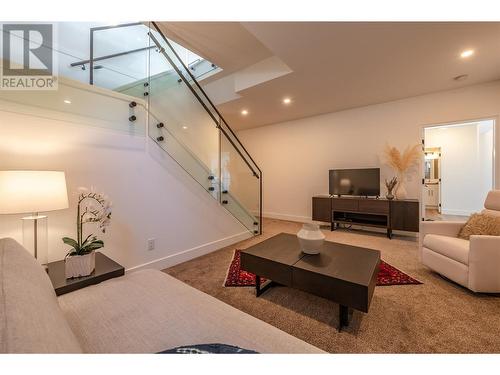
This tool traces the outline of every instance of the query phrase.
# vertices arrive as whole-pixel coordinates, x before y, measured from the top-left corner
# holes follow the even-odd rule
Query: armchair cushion
[[[487,292],[496,293],[500,292],[500,236],[471,236],[470,241],[469,268],[469,288],[474,291],[479,292]]]
[[[472,215],[467,222],[459,232],[458,237],[469,241],[470,235],[487,235],[500,236],[500,216],[494,216],[487,214],[476,214],[478,213]]]
[[[424,237],[423,246],[435,252],[452,259],[465,265],[468,265],[469,257],[469,241],[459,238],[446,236],[444,235],[429,234]]]

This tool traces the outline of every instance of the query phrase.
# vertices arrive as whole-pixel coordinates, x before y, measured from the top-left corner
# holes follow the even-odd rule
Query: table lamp
[[[23,218],[23,244],[27,249],[32,251],[35,258],[43,265],[48,263],[47,216],[39,214],[43,212],[65,209],[68,208],[68,200],[65,176],[65,172],[53,171],[0,171],[0,214],[19,214],[28,213],[31,215]]]

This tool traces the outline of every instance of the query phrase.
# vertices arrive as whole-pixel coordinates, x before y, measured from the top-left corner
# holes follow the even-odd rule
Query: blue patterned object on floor
[[[160,352],[157,354],[258,354],[258,352],[241,348],[235,346],[223,344],[204,344],[184,346],[178,347]]]

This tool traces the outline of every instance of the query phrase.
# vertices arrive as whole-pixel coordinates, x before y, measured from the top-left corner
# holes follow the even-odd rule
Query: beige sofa
[[[435,221],[433,222],[422,222],[420,229],[420,257],[423,264],[451,280],[475,292],[500,293],[500,236],[472,235],[469,241],[456,237],[465,222],[457,222]],[[500,216],[500,190],[496,190],[489,193],[484,204],[485,209],[481,212],[491,215]]]
[[[48,276],[25,249],[12,239],[0,239],[0,353],[154,353],[179,346],[212,343],[219,343],[233,345],[263,353],[322,353],[319,349],[249,315],[244,313],[157,270],[139,271],[61,296],[56,297]]]

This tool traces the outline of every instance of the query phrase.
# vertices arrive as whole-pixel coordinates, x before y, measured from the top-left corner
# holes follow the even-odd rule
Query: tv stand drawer
[[[331,203],[332,199],[329,197],[313,197],[312,202],[312,218],[314,221],[331,222],[332,208]]]
[[[335,198],[333,198],[332,203],[332,210],[337,211],[358,211],[359,207],[357,199]]]
[[[359,210],[360,212],[380,214],[389,214],[390,207],[390,203],[391,202],[387,201],[367,199],[365,200],[359,200]]]

